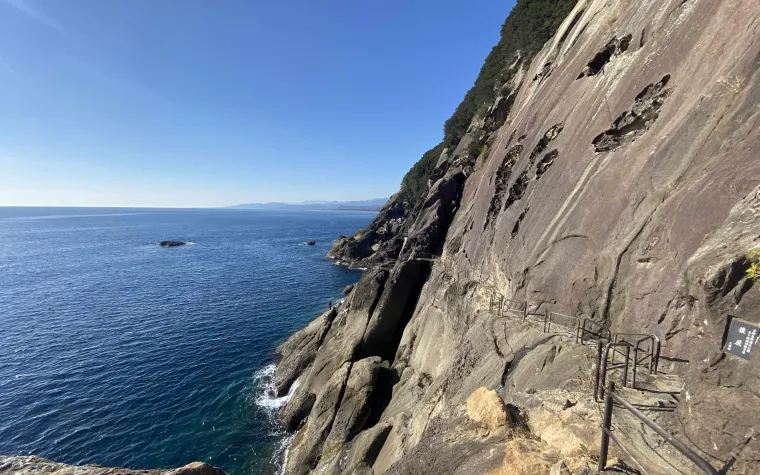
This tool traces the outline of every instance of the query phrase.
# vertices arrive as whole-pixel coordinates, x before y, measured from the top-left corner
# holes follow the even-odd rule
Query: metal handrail
[[[597,371],[595,375],[594,386],[594,401],[599,402],[604,395],[604,389],[606,381],[607,370],[608,370],[607,364],[610,350],[620,347],[626,348],[624,355],[625,359],[623,377],[623,386],[627,386],[628,370],[630,359],[630,351],[633,346],[628,342],[622,341],[617,343],[611,342],[606,344],[603,351],[601,349],[601,342],[598,343],[598,350],[601,356],[598,359]]]
[[[582,320],[580,325],[576,334],[576,343],[582,343],[586,342],[585,335],[590,334],[598,337],[597,340],[603,340],[612,341],[612,335],[610,330],[602,324],[587,317]],[[599,329],[596,333],[593,329],[586,327],[595,325]]]
[[[577,317],[563,314],[556,312],[552,312],[547,310],[545,313],[544,326],[544,333],[547,333],[551,331],[551,324],[554,323],[559,326],[566,328],[571,331],[573,331],[577,334],[578,330],[580,326],[580,319]],[[553,321],[553,316],[571,319],[575,322],[575,326],[571,327]]]
[[[615,386],[614,382],[610,382],[605,401],[605,405],[602,428],[602,437],[600,447],[600,454],[598,468],[599,473],[606,469],[609,447],[609,440],[612,438],[624,451],[625,449],[617,439],[611,436],[612,429],[611,425],[614,405],[614,401],[630,412],[638,419],[662,437],[672,446],[708,475],[719,475],[718,471],[686,445],[674,437],[615,392]]]
[[[632,379],[632,387],[636,389],[636,380],[637,368],[640,362],[645,361],[648,357],[649,361],[648,369],[650,374],[657,374],[657,366],[659,361],[660,345],[659,338],[655,335],[648,335],[636,341],[634,345],[634,359]],[[649,342],[649,352],[642,357],[640,361],[638,356],[640,345],[645,342]]]
[[[650,352],[649,351],[650,358],[650,373],[658,374],[658,368],[661,351],[661,341],[660,337],[654,334],[646,334],[637,342],[643,342],[651,339]]]
[[[632,373],[632,387],[636,389],[636,382],[638,366],[643,362],[648,360],[648,370],[650,374],[657,374],[661,347],[660,339],[657,335],[640,333],[615,333],[613,342],[626,341],[634,345],[634,359]],[[648,350],[640,360],[638,356],[641,346],[645,342],[649,342]],[[641,337],[634,341],[629,341],[624,337]],[[614,362],[614,353],[613,355],[613,364]]]
[[[529,311],[529,306],[526,301],[526,305],[524,310],[523,311],[523,321],[526,321],[528,317],[535,316],[537,316],[544,317],[544,313],[542,313],[535,311]]]
[[[420,252],[413,254],[412,259],[417,260],[436,261],[440,259],[440,256],[437,255],[433,253],[423,252]]]

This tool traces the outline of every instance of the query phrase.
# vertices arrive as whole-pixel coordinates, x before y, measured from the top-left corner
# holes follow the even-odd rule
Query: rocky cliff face
[[[530,65],[515,61],[516,74],[489,110],[476,118],[455,149],[443,151],[423,203],[411,214],[393,199],[368,229],[338,241],[330,255],[368,269],[340,309],[293,336],[284,358],[278,370],[283,392],[296,380],[295,395],[279,416],[298,435],[287,459],[287,474],[324,473],[590,473],[599,444],[600,407],[593,401],[591,383],[596,365],[596,349],[565,335],[584,317],[617,333],[655,334],[663,343],[659,376],[647,375],[638,390],[621,390],[642,407],[657,406],[647,413],[724,473],[760,473],[760,368],[755,355],[748,361],[723,355],[724,333],[729,316],[760,324],[760,290],[746,275],[748,252],[760,245],[760,2],[727,0],[581,0]],[[613,420],[629,450],[649,473],[696,473],[694,468],[624,413]],[[553,311],[560,325],[546,331],[531,318]],[[473,141],[485,145],[477,158],[470,153]],[[621,451],[620,469],[635,462]]]

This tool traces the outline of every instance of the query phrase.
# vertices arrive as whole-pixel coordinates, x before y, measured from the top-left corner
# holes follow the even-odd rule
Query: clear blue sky
[[[422,153],[442,139],[442,127],[476,77],[486,55],[498,40],[500,27],[515,2],[511,0],[270,0],[0,0],[0,205],[169,206],[213,206],[262,201],[350,200],[388,196],[398,190],[401,178]]]

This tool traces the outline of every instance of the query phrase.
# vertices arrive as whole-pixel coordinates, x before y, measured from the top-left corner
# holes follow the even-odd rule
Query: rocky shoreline
[[[0,456],[0,473],[12,475],[40,475],[44,474],[67,475],[227,475],[223,470],[201,462],[194,462],[176,469],[138,470],[132,470],[120,468],[110,468],[92,464],[88,465],[71,465],[59,463],[35,456]]]

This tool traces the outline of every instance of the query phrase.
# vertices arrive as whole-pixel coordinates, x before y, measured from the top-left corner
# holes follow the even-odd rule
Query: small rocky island
[[[166,241],[162,241],[158,244],[162,247],[175,247],[184,246],[190,243],[184,241],[164,240]]]
[[[316,244],[316,240],[308,240],[306,243],[307,245],[312,246]]]

